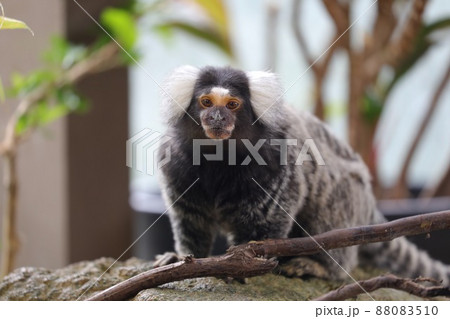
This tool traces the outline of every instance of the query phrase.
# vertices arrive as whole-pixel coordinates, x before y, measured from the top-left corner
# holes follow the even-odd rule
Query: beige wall
[[[131,244],[131,211],[128,204],[128,169],[125,164],[125,143],[128,137],[128,79],[126,67],[86,78],[76,88],[90,103],[91,110],[82,116],[72,115],[51,125],[44,130],[37,132],[21,146],[18,156],[19,184],[18,229],[22,244],[16,266],[37,266],[51,268],[60,267],[71,262],[104,256],[117,257]],[[63,34],[76,43],[89,43],[95,34],[96,26],[84,12],[70,0],[1,0],[8,16],[26,21],[36,34],[34,38],[26,31],[0,31],[0,73],[7,87],[9,75],[14,71],[24,73],[39,67],[41,53],[48,47],[51,35]],[[96,18],[104,7],[122,3],[127,0],[79,0],[80,4]],[[18,101],[8,101],[6,106],[0,106],[0,134],[2,134],[8,114],[16,105]]]
[[[43,131],[37,132],[20,147],[18,163],[19,181],[18,231],[20,236],[21,246],[16,266],[23,266],[27,265],[49,267],[59,267],[67,263],[68,258],[67,245],[68,247],[66,195],[66,154],[64,144],[66,137],[66,125],[65,120],[60,120]],[[34,38],[28,31],[0,31],[0,75],[5,86],[8,85],[11,72],[27,73],[40,65],[40,57],[43,51],[48,47],[50,36],[65,33],[64,21],[65,9],[65,1],[57,0],[1,0],[7,16],[26,21],[35,33]],[[9,113],[16,106],[16,101],[8,100],[6,104],[0,105],[0,133],[3,137],[3,130]],[[5,199],[2,193],[1,201]]]

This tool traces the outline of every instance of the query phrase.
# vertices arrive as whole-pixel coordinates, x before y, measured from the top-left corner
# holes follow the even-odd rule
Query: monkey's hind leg
[[[279,265],[276,270],[278,273],[287,277],[314,277],[327,279],[329,277],[326,269],[318,262],[310,258],[306,257],[294,257],[285,260],[281,260]]]
[[[347,278],[348,274],[357,264],[357,247],[347,247],[330,251],[327,253],[322,253],[309,257],[294,257],[283,260],[280,261],[279,270],[280,274],[290,277],[314,277],[335,280],[343,280]]]

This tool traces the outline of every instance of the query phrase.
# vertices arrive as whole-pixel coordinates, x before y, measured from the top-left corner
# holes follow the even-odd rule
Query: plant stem
[[[18,194],[17,179],[16,154],[13,150],[4,155],[3,169],[4,173],[4,186],[6,191],[5,195],[4,206],[2,241],[1,263],[0,278],[8,274],[13,268],[15,259],[19,246],[18,236],[16,232],[17,192]]]

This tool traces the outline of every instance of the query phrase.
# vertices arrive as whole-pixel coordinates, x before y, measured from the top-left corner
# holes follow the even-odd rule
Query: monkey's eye
[[[211,107],[212,105],[212,101],[210,99],[204,98],[205,99],[201,99],[201,102],[202,106],[207,107]]]
[[[226,106],[227,108],[232,110],[236,109],[241,105],[238,102],[234,101],[230,101]]]

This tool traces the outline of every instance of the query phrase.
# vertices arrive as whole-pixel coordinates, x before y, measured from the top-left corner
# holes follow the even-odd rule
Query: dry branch
[[[417,296],[424,298],[439,296],[450,296],[450,288],[439,286],[427,287],[420,285],[416,280],[401,278],[390,274],[388,275],[380,276],[366,280],[361,281],[344,286],[329,292],[326,294],[314,299],[316,301],[340,301],[352,298],[354,298],[360,294],[374,291],[381,288],[391,288],[404,291]],[[434,282],[434,279],[420,278],[420,281],[429,281]]]
[[[382,1],[377,1],[377,10],[378,14],[373,31],[373,37],[375,41],[375,51],[382,49],[389,41],[395,29],[397,22],[397,20],[393,12],[393,6],[394,0],[386,0]]]
[[[322,88],[328,69],[331,60],[337,48],[338,49],[342,42],[336,34],[327,46],[329,49],[320,61],[316,61],[317,59],[313,58],[304,38],[300,26],[300,11],[301,0],[295,0],[293,3],[291,23],[295,38],[300,49],[307,63],[311,68],[314,74],[315,84],[315,93],[316,99],[315,110],[315,114],[318,118],[323,120],[325,117],[325,107],[322,92]]]
[[[450,194],[450,163],[446,164],[448,165],[446,170],[437,183],[432,187],[428,189],[424,189],[420,194],[419,198],[431,198],[437,196],[446,196]]]
[[[92,301],[107,300],[125,300],[132,297],[142,290],[158,286],[165,283],[192,278],[207,277],[213,276],[222,277],[245,278],[264,274],[269,272],[277,266],[278,262],[273,259],[258,258],[251,251],[243,249],[237,252],[216,257],[198,259],[187,257],[182,261],[157,268],[144,272],[118,284],[88,299]]]
[[[379,0],[378,15],[374,31],[373,38],[376,43],[371,49],[370,45],[365,52],[366,79],[369,83],[374,81],[379,72],[384,65],[396,66],[404,60],[404,58],[410,54],[416,44],[416,39],[422,27],[422,16],[428,0],[415,0],[410,9],[406,22],[400,28],[399,35],[395,39],[391,37],[397,23],[393,19],[392,12],[389,3],[390,0],[385,2]]]
[[[128,299],[144,289],[153,288],[165,283],[191,278],[205,277],[209,276],[241,278],[264,274],[272,270],[277,264],[276,260],[266,259],[276,257],[310,255],[326,250],[376,242],[389,241],[400,236],[415,235],[443,229],[450,229],[450,211],[443,211],[434,213],[419,215],[381,224],[334,230],[311,237],[283,239],[273,239],[257,242],[252,242],[230,248],[226,254],[221,256],[201,259],[189,258],[177,263],[147,271],[109,288],[89,298],[88,300],[123,300]]]
[[[295,37],[299,47],[308,65],[311,65],[311,68],[315,73],[318,66],[313,64],[314,60],[304,38],[300,28],[300,7],[302,0],[294,0],[292,9],[292,13],[291,22]]]
[[[334,23],[336,27],[338,34],[343,34],[350,24],[350,11],[349,4],[337,1],[323,0],[323,3]],[[349,47],[350,45],[350,37],[347,32],[343,37],[346,46]]]
[[[402,32],[397,40],[391,43],[391,45],[387,48],[387,52],[386,56],[388,64],[395,65],[399,63],[406,55],[408,55],[413,48],[415,44],[415,40],[420,31],[422,24],[422,16],[424,12],[428,0],[415,0],[410,11],[408,18],[403,27]]]
[[[267,61],[266,65],[267,65],[269,69],[275,71],[277,66],[278,40],[278,35],[277,37],[280,12],[279,4],[274,0],[267,2],[267,23],[266,30],[267,48],[266,46]]]
[[[4,178],[3,183],[7,196],[5,196],[5,201],[4,205],[5,209],[3,213],[2,226],[2,243],[1,257],[0,278],[7,274],[11,270],[13,269],[14,263],[20,244],[16,230],[17,218],[16,214],[17,208],[17,200],[18,184],[16,154],[14,151],[10,151],[5,154],[3,161]]]
[[[386,0],[382,1],[377,1],[377,15],[375,23],[372,34],[366,34],[364,54],[367,58],[368,57],[374,54],[377,54],[385,49],[386,45],[388,45],[397,24],[397,20],[393,12],[393,6],[394,0]]]
[[[409,194],[401,193],[407,191],[407,173],[411,163],[416,150],[419,144],[422,139],[425,132],[431,121],[433,115],[439,103],[438,103],[446,88],[450,79],[450,61],[448,62],[446,74],[445,73],[432,98],[430,105],[420,126],[415,136],[411,145],[408,150],[407,155],[398,179],[393,192],[396,197],[403,197]]]

